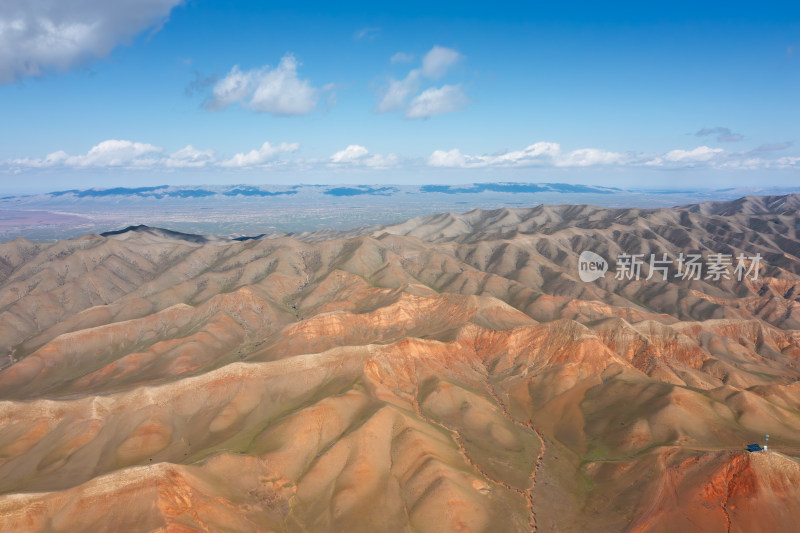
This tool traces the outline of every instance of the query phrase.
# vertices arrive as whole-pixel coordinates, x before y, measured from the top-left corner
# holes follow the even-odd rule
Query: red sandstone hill
[[[436,215],[395,225],[340,232],[300,234],[236,242],[139,227],[123,232],[50,243],[15,240],[0,247],[0,531],[791,531],[800,517],[800,229],[798,195],[650,210],[560,206]],[[672,259],[683,253],[762,256],[758,279],[643,279],[615,279],[613,263],[619,254],[665,254]],[[578,277],[578,255],[589,249],[613,262],[604,279],[588,283]],[[750,455],[742,450],[770,433],[770,451]]]

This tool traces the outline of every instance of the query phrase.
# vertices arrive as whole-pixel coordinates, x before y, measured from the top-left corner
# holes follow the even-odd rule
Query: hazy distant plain
[[[72,191],[24,196],[5,196],[0,199],[0,242],[22,237],[36,241],[49,241],[108,231],[140,224],[205,235],[245,236],[333,229],[347,229],[376,224],[390,224],[414,217],[443,212],[464,212],[474,209],[493,209],[505,207],[531,207],[541,204],[587,204],[605,207],[632,207],[649,208],[668,207],[709,200],[726,200],[757,192],[763,193],[794,192],[789,190],[687,190],[675,191],[607,189],[559,184],[506,184],[505,190],[482,190],[481,185],[449,186],[404,186],[376,187],[365,185],[336,187],[307,185],[290,187],[246,186],[228,187],[165,187],[161,188]]]

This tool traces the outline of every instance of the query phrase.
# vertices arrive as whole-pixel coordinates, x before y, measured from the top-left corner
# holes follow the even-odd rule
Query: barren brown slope
[[[654,210],[559,206],[437,215],[392,226],[333,233],[232,242],[145,229],[45,244],[20,240],[0,244],[0,530],[20,531],[659,531],[668,529],[750,531],[757,524],[789,531],[800,517],[791,502],[800,497],[800,242],[796,195]],[[612,273],[591,284],[577,278],[577,256],[588,249],[610,259],[621,253],[762,254],[759,280],[615,280]],[[745,455],[743,446],[771,434],[769,453]]]

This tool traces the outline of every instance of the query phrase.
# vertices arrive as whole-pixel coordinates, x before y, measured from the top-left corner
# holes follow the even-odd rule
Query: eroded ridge
[[[447,214],[341,234],[278,236],[232,243],[144,229],[46,244],[20,240],[0,244],[0,529],[12,531],[661,531],[665,523],[674,529],[791,530],[800,514],[800,267],[796,196],[652,210],[557,206]],[[586,248],[608,259],[620,254],[741,253],[765,258],[756,280],[615,279],[612,272],[596,282],[580,281],[576,260]],[[769,432],[769,452],[746,453],[744,445],[762,441]]]

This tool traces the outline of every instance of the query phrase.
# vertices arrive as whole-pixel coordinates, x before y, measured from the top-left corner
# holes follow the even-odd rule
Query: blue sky
[[[4,0],[0,6],[0,175],[5,191],[120,185],[215,183],[450,183],[481,181],[547,181],[644,187],[800,185],[800,4],[796,2],[737,3],[733,2],[574,2],[564,5],[536,1],[498,4],[415,2],[391,3],[295,2],[277,8],[266,2],[224,2],[208,0]]]

